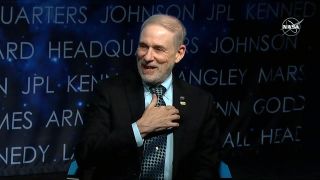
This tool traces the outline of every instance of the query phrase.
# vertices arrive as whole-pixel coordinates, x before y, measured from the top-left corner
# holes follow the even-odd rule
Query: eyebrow
[[[139,46],[142,45],[147,45],[147,44],[143,42],[139,42],[138,44]]]
[[[166,50],[166,48],[164,46],[160,45],[154,45],[153,48],[161,49]]]
[[[167,50],[164,46],[160,45],[155,45],[151,46],[153,48],[161,49],[166,50]],[[151,47],[147,44],[143,42],[139,42],[139,44],[138,42],[139,46],[145,46]]]

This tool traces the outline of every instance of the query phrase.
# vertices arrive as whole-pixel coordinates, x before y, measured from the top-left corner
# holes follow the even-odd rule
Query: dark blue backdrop
[[[18,0],[14,1],[6,0],[0,2],[0,172],[0,176],[35,174],[66,171],[73,156],[73,149],[83,123],[82,110],[87,96],[91,94],[93,86],[100,80],[107,78],[135,65],[134,55],[141,23],[152,14],[163,13],[176,16],[187,26],[187,54],[183,61],[177,66],[174,73],[189,83],[202,87],[212,93],[215,98],[214,102],[223,116],[221,140],[223,145],[223,158],[229,165],[234,177],[319,177],[317,159],[314,155],[319,149],[316,141],[318,118],[314,117],[316,110],[316,97],[318,92],[314,88],[318,82],[315,64],[310,63],[316,58],[318,34],[313,30],[318,22],[318,4],[314,1],[303,0],[287,1],[212,1],[208,0],[152,1],[61,1],[57,0],[37,1]],[[298,34],[290,37],[282,32],[282,23],[289,17],[302,21]]]

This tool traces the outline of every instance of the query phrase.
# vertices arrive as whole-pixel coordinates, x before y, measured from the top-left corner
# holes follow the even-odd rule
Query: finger
[[[175,108],[172,108],[167,110],[172,114],[179,114],[179,110]]]
[[[168,105],[164,107],[166,107],[166,109],[171,110],[169,109],[174,109],[179,110],[173,106]]]
[[[180,119],[180,115],[176,114],[173,114],[169,116],[168,117],[166,120],[165,124],[175,123],[179,123],[178,122]]]
[[[176,127],[179,127],[179,123],[175,122],[170,122],[168,123],[164,126],[156,128],[155,131],[169,130]]]
[[[175,127],[179,127],[179,123],[175,122],[171,122],[170,124],[169,122],[167,129],[169,129]]]
[[[174,114],[171,116],[172,120],[170,121],[176,121],[180,119],[180,115],[176,114]]]
[[[151,102],[148,107],[155,107],[157,103],[157,96],[154,94],[152,94],[152,98]]]
[[[169,105],[164,106],[168,109],[171,109],[176,107]]]
[[[160,127],[156,129],[155,128],[155,132],[162,131],[168,129],[165,127]]]

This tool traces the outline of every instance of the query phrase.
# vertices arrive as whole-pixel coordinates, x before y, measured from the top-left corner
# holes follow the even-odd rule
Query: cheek
[[[159,70],[159,72],[164,73],[165,73],[171,70],[172,64],[168,62],[161,64]]]
[[[140,60],[142,56],[142,54],[138,52],[136,52],[137,61],[138,60]]]
[[[158,64],[166,64],[170,63],[170,56],[166,55],[158,55],[156,58]]]
[[[142,50],[137,49],[136,54],[136,55],[138,58],[142,58],[145,54],[146,53]]]

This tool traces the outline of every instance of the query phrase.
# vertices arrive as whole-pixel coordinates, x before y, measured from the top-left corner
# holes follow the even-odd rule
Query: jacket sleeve
[[[194,175],[192,179],[197,179],[201,180],[210,179],[210,180],[219,178],[218,170],[218,166],[220,162],[219,152],[221,148],[219,138],[218,115],[216,111],[216,106],[214,106],[211,94],[208,99],[206,112],[205,119],[202,124],[201,131],[197,143],[197,148],[194,163],[196,164],[194,165],[195,169],[193,175]]]
[[[95,166],[102,163],[104,166],[111,167],[117,165],[114,163],[124,163],[120,160],[131,156],[137,157],[137,155],[132,155],[132,153],[138,153],[138,149],[134,137],[133,131],[130,123],[122,123],[120,128],[115,128],[115,111],[112,106],[110,90],[107,85],[98,85],[91,100],[84,112],[84,127],[80,137],[80,139],[75,152],[75,157],[80,167],[88,167]],[[117,112],[121,114],[126,112]]]

